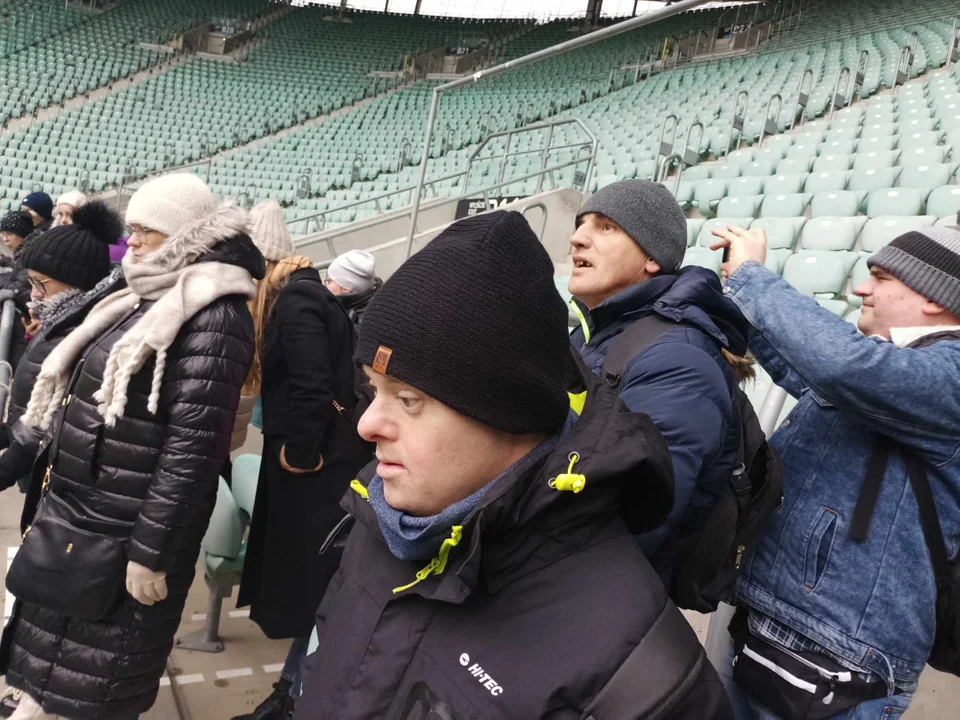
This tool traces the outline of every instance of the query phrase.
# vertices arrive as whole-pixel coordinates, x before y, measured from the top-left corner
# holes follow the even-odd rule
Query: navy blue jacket
[[[722,347],[740,356],[746,353],[747,323],[736,305],[723,295],[718,277],[707,269],[689,267],[673,275],[663,275],[625,289],[584,315],[589,334],[585,343],[585,328],[575,330],[571,340],[592,372],[599,375],[613,339],[632,322],[653,312],[682,325],[661,335],[628,363],[619,394],[631,411],[648,414],[664,436],[672,454],[675,477],[675,505],[663,526],[638,538],[640,545],[670,591],[674,558],[663,541],[673,532],[697,527],[727,482],[737,462],[739,423],[733,400],[737,382],[722,354]]]

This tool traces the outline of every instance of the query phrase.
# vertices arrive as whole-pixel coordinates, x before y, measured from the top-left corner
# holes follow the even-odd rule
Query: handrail
[[[902,47],[898,60],[892,89],[896,95],[898,86],[905,84],[910,78],[912,74],[914,60],[915,58],[914,50],[908,45]]]
[[[430,148],[441,95],[462,86],[474,84],[488,77],[494,77],[506,71],[514,69],[616,36],[698,7],[705,4],[710,0],[681,0],[681,1],[596,31],[506,62],[488,69],[481,70],[471,75],[434,87],[424,134],[424,148],[407,239],[406,258],[411,256],[416,232],[422,191],[426,178]],[[588,176],[592,171],[592,160],[588,172]]]
[[[865,78],[869,63],[870,51],[865,49],[858,54],[857,70],[856,70],[853,89],[849,103],[851,105],[855,104],[860,98],[865,81]]]
[[[10,361],[13,331],[16,313],[15,304],[11,291],[4,291],[0,301],[2,305],[2,311],[0,311],[0,414],[5,412],[9,394],[13,371]]]
[[[528,211],[535,209],[540,209],[542,213],[542,218],[540,230],[537,234],[538,239],[542,242],[546,229],[549,211],[544,202],[537,202],[530,205],[523,210],[521,214],[526,218]]]
[[[676,139],[679,121],[675,114],[670,113],[663,118],[661,125],[657,146],[658,150],[657,157],[657,162],[661,158],[672,154]],[[653,180],[656,181],[657,173],[657,168],[655,167]],[[669,140],[663,139],[668,136],[669,131]]]
[[[544,170],[540,170],[502,182],[498,182],[472,191],[464,194],[446,198],[435,197],[438,206],[461,201],[464,197],[481,195],[485,196],[497,189],[517,182],[521,182],[536,177],[542,173],[549,173],[558,171],[568,167],[575,167],[588,161],[587,158],[576,159],[552,166]],[[321,238],[307,235],[294,239],[294,247],[302,247],[322,242],[326,242],[332,253],[336,254],[329,238]],[[358,205],[373,202],[373,198],[357,202],[316,214],[320,215]],[[294,223],[300,222],[317,216],[299,217]],[[427,184],[439,182],[440,178],[428,182]],[[326,230],[318,230],[313,234],[319,234]],[[397,194],[402,191],[394,191],[391,195]],[[401,192],[410,192],[409,188]]]
[[[960,18],[955,18],[951,36],[951,43],[948,49],[947,57],[946,70],[949,72],[953,65],[960,61]]]

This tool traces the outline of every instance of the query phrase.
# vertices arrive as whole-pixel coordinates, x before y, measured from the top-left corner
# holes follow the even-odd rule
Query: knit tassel
[[[66,389],[66,379],[50,375],[39,377],[35,383],[31,397],[22,419],[26,426],[39,427],[43,430],[48,430]]]
[[[156,352],[155,365],[152,381],[151,390],[148,401],[148,410],[155,415],[158,411],[161,386],[165,370],[167,352],[166,348],[161,348]]]

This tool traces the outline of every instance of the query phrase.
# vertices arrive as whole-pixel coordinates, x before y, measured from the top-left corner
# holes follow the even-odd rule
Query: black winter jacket
[[[621,507],[644,513],[631,524],[638,530],[655,526],[668,511],[672,485],[670,455],[662,438],[646,415],[632,414],[599,380],[591,380],[583,413],[552,454],[520,471],[508,471],[486,492],[480,506],[467,516],[443,566],[416,574],[423,564],[397,560],[387,548],[372,508],[354,489],[345,496],[344,506],[357,521],[346,543],[342,564],[317,612],[318,650],[305,661],[304,693],[296,706],[296,720],[416,719],[427,717],[462,720],[548,718],[558,720],[654,717],[647,709],[661,697],[667,710],[657,718],[732,719],[729,703],[694,634],[671,601],[625,525]],[[585,488],[578,494],[553,489],[547,481],[567,472],[573,452],[580,456],[572,471],[586,476]],[[368,467],[359,479],[364,484],[374,471]]]
[[[31,482],[38,487],[46,465],[50,472],[50,490],[107,518],[134,523],[127,549],[128,558],[155,571],[167,571],[168,598],[152,606],[142,605],[125,593],[120,605],[99,622],[87,622],[18,601],[0,646],[0,670],[7,672],[7,682],[36,698],[47,712],[77,720],[134,717],[152,707],[193,578],[200,547],[216,499],[219,471],[228,455],[236,407],[253,358],[254,332],[246,297],[232,296],[215,301],[186,322],[168,350],[157,415],[147,408],[154,365],[153,357],[130,379],[125,413],[112,428],[105,426],[93,395],[99,388],[111,348],[151,305],[146,300],[89,346],[74,367],[64,408],[55,416],[50,447],[42,450]],[[243,266],[255,277],[263,277],[263,258],[244,234],[222,241],[198,261],[211,260]],[[24,522],[32,517],[29,494]]]
[[[35,337],[29,343],[13,378],[7,415],[6,431],[9,439],[9,447],[0,457],[0,490],[11,487],[15,483],[19,483],[22,492],[26,492],[30,474],[43,434],[38,428],[27,427],[18,422],[26,409],[37,377],[44,361],[56,346],[83,321],[90,309],[106,296],[126,287],[122,273],[117,270],[92,289],[76,298],[48,325],[44,325]]]
[[[324,442],[327,429],[337,413],[333,401],[345,407],[353,405],[353,329],[348,317],[335,298],[324,286],[316,269],[305,268],[293,272],[274,305],[265,344],[261,392],[264,436],[283,436],[286,442],[285,457],[290,466],[306,469],[316,467],[323,449],[329,452],[335,450]],[[316,336],[322,331],[326,342]]]

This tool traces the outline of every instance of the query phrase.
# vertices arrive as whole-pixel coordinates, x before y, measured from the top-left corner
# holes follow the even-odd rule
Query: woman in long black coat
[[[135,230],[122,265],[128,288],[110,295],[90,311],[82,324],[59,343],[43,363],[21,422],[49,433],[38,458],[26,504],[25,523],[30,523],[35,488],[47,487],[40,509],[54,497],[72,508],[80,520],[127,526],[125,592],[117,604],[97,622],[19,598],[4,634],[0,659],[8,684],[24,691],[17,717],[40,718],[59,715],[74,720],[134,718],[152,707],[194,575],[202,539],[215,503],[219,471],[228,453],[237,404],[254,355],[254,331],[247,304],[263,271],[263,259],[246,235],[247,213],[230,207],[219,208],[210,190],[194,175],[168,175],[144,184],[131,200],[126,221]],[[73,588],[97,576],[97,569],[84,566],[92,560],[78,555]],[[14,564],[31,556],[35,532],[26,536]]]
[[[358,436],[349,412],[354,403],[353,325],[308,259],[292,257],[293,247],[274,207],[254,210],[251,235],[267,260],[267,277],[259,286],[252,314],[258,331],[258,356],[246,393],[261,392],[264,442],[262,463],[239,597],[238,606],[251,605],[251,617],[269,638],[294,638],[281,679],[272,694],[252,715],[241,717],[281,718],[299,690],[300,661],[306,649],[318,605],[340,561],[336,553],[319,554],[324,540],[345,514],[339,503],[351,481],[370,458]]]

